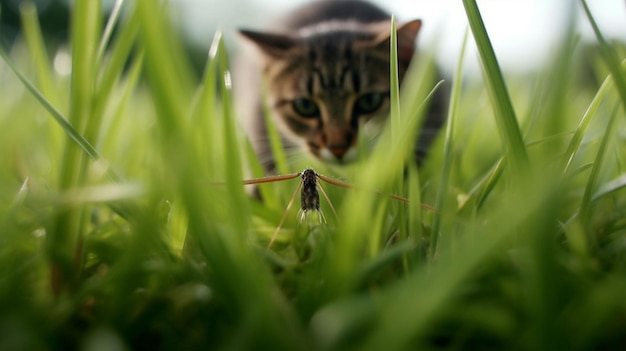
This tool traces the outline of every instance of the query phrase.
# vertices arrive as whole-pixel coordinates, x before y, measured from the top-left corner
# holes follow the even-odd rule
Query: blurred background
[[[487,29],[501,64],[507,72],[527,72],[536,70],[545,62],[568,33],[573,32],[581,37],[582,42],[591,44],[596,41],[577,0],[481,0],[479,4]],[[170,0],[172,19],[177,23],[195,66],[201,68],[214,33],[219,29],[223,30],[227,43],[234,52],[237,48],[236,28],[263,28],[274,19],[309,0]],[[371,0],[395,15],[399,21],[420,18],[425,22],[419,38],[419,45],[435,54],[444,72],[451,72],[456,63],[467,22],[461,0]],[[42,26],[52,51],[63,45],[67,35],[69,0],[32,0],[37,6]],[[588,0],[589,5],[604,34],[610,39],[626,42],[626,0]],[[19,7],[23,0],[0,0],[1,9],[0,34],[2,45],[6,48],[11,46],[20,35]],[[475,51],[470,48],[466,62],[468,75],[480,74]],[[116,0],[103,0],[103,5],[110,12]]]
[[[574,0],[480,0],[479,5],[489,34],[499,59],[506,70],[533,70],[540,66],[572,27],[586,40],[595,40],[578,1]],[[233,0],[228,2],[217,0],[178,0],[179,7],[178,20],[184,30],[197,45],[208,45],[215,30],[221,27],[229,36],[239,27],[254,27],[261,28],[277,15],[308,1],[306,0]],[[455,66],[467,23],[461,0],[371,0],[395,15],[399,21],[420,18],[424,21],[418,44],[435,52],[444,70]],[[600,25],[603,33],[613,39],[626,40],[626,0],[588,0],[588,4]],[[476,55],[469,49],[468,66],[477,69]]]

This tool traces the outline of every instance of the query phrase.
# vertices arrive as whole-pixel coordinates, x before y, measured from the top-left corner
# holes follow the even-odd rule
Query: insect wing
[[[306,210],[300,209],[298,213],[298,224],[301,226],[305,226],[309,228],[316,226],[320,224],[327,224],[326,219],[324,213],[320,209],[314,210]]]

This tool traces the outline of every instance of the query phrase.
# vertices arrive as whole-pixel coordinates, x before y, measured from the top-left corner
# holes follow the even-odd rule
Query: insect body
[[[319,211],[320,207],[319,194],[317,190],[317,174],[311,169],[307,169],[302,172],[302,181],[301,204],[301,210],[303,211],[314,210]]]

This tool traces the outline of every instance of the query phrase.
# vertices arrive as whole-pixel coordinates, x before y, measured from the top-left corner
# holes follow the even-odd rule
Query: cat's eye
[[[292,101],[292,106],[296,113],[303,117],[308,118],[317,117],[321,114],[318,106],[312,99],[306,98],[297,98]]]
[[[385,100],[385,95],[381,93],[367,93],[360,96],[357,100],[355,104],[355,112],[358,114],[366,114],[373,113],[381,107]]]

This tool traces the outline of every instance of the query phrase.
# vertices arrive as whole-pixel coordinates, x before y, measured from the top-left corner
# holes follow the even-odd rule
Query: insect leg
[[[328,203],[336,219],[338,217],[337,213],[334,207],[327,194],[322,186],[322,184],[318,182],[318,184],[320,191]]]
[[[302,187],[303,181],[301,180],[298,185],[288,204],[280,221],[266,249],[267,252],[270,249],[287,217],[287,215],[289,211],[295,200],[296,196],[298,193],[301,187]],[[291,179],[296,177],[291,177],[293,178],[285,178],[287,179]]]

